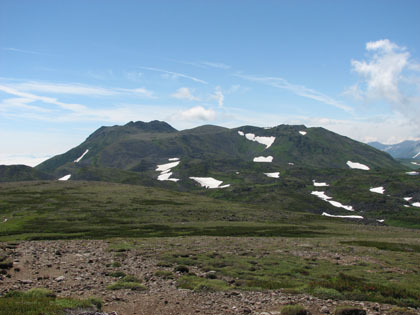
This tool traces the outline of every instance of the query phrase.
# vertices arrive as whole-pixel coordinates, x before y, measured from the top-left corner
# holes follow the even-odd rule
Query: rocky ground
[[[264,315],[278,314],[282,305],[297,303],[303,305],[313,314],[333,314],[338,305],[353,305],[364,309],[369,314],[386,314],[393,306],[367,302],[323,300],[306,295],[292,295],[276,291],[258,292],[240,291],[218,292],[196,292],[177,288],[175,279],[164,279],[153,274],[159,269],[157,256],[159,249],[151,247],[142,251],[126,251],[117,256],[115,251],[110,251],[108,241],[80,240],[70,241],[40,241],[22,242],[16,245],[0,244],[13,262],[13,266],[6,275],[0,275],[0,296],[11,290],[27,290],[33,288],[48,288],[60,296],[67,297],[85,298],[95,296],[104,301],[103,312],[110,314],[114,312],[119,315],[144,314],[256,314]],[[108,274],[116,270],[115,265],[119,271],[138,277],[147,288],[143,291],[121,290],[107,290],[106,286],[117,280]],[[199,274],[199,270],[191,270]],[[122,264],[120,257],[124,258]]]

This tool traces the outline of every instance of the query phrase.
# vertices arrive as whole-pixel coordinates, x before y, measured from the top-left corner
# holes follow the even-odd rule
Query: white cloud
[[[219,108],[220,107],[223,107],[224,103],[224,94],[223,94],[221,89],[220,86],[217,86],[213,95],[211,95],[211,99],[215,99],[218,103]]]
[[[171,96],[178,99],[185,100],[196,101],[200,100],[199,98],[194,96],[191,92],[189,88],[183,87],[181,88],[180,88],[174,93]]]
[[[384,101],[393,106],[395,110],[402,113],[408,117],[419,126],[420,124],[420,108],[419,104],[420,100],[420,78],[417,72],[420,71],[420,65],[415,61],[411,60],[411,56],[405,47],[400,46],[386,39],[366,43],[366,50],[369,52],[367,60],[360,61],[356,60],[351,60],[352,69],[359,77],[359,82],[346,91],[346,93],[355,96],[356,99],[363,100],[365,104],[375,101]]]
[[[180,73],[169,71],[157,68],[149,67],[139,67],[142,69],[163,73],[165,76],[165,77],[174,79],[181,78],[185,78],[193,81],[196,82],[204,84],[208,84],[208,82],[192,76]]]
[[[215,120],[217,115],[215,111],[212,109],[205,109],[204,107],[200,106],[196,106],[186,110],[182,111],[176,114],[172,117],[172,120],[177,120],[198,121],[208,121]]]
[[[267,85],[282,89],[288,90],[297,95],[318,101],[328,105],[330,105],[345,111],[348,112],[352,112],[352,108],[337,100],[327,95],[312,89],[305,87],[306,86],[292,84],[283,78],[279,77],[266,77],[240,74],[236,74],[237,77],[254,82],[258,82]]]

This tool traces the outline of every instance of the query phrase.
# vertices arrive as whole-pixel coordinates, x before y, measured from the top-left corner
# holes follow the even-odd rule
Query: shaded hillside
[[[39,180],[43,180],[54,179],[54,176],[43,172],[37,169],[24,165],[12,165],[8,166],[4,165],[0,165],[0,182],[7,182],[24,181]]]

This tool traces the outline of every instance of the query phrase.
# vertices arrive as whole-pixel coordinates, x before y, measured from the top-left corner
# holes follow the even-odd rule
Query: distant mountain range
[[[420,160],[420,141],[412,141],[408,140],[397,144],[389,145],[384,144],[377,142],[373,142],[367,143],[375,148],[376,148],[385,152],[389,153],[392,157],[402,159],[411,159]]]

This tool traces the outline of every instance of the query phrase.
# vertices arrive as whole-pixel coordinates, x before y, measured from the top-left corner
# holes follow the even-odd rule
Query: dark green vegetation
[[[80,300],[68,298],[58,298],[52,291],[45,289],[40,288],[36,289],[32,289],[26,292],[12,291],[6,294],[4,297],[0,298],[0,315],[9,315],[13,314],[28,315],[37,315],[41,314],[46,315],[65,315],[67,310],[78,309],[92,311],[98,310],[102,307],[102,302],[95,298],[84,300]]]
[[[0,215],[8,220],[0,225],[0,240],[29,239],[99,238],[122,237],[153,237],[191,235],[228,236],[288,236],[295,237],[324,235],[325,231],[317,224],[327,219],[309,214],[297,214],[276,209],[264,209],[254,206],[247,206],[237,203],[213,199],[195,194],[174,192],[167,190],[138,186],[93,182],[41,182],[5,183],[0,185]],[[258,210],[258,217],[254,216]]]

